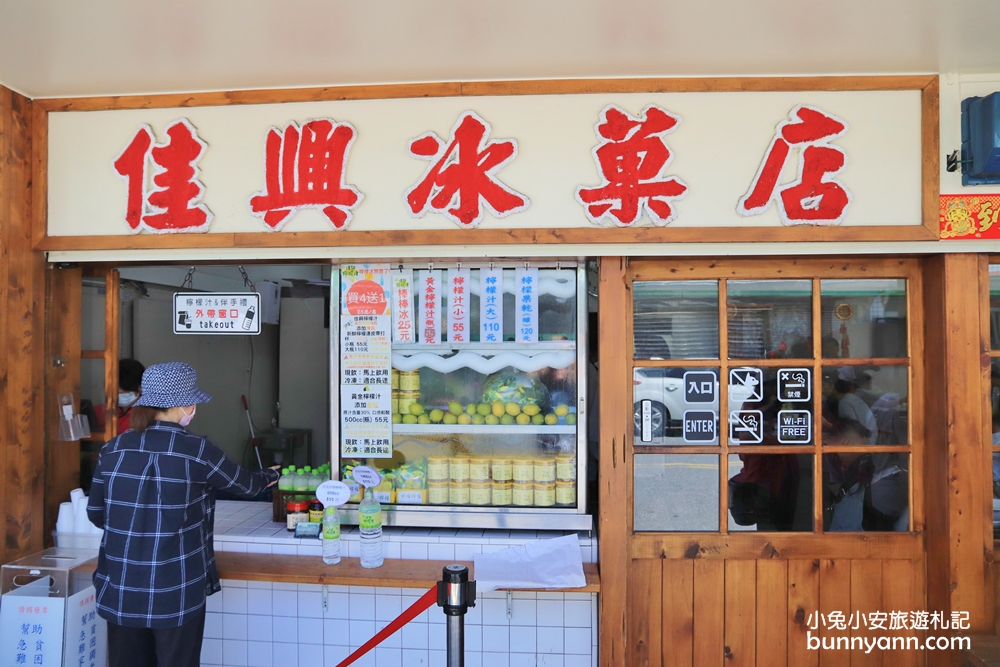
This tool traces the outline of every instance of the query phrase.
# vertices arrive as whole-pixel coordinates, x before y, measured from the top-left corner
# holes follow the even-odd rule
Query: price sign
[[[334,480],[328,480],[320,485],[316,490],[316,497],[325,507],[336,506],[340,506],[347,503],[352,493],[351,488],[346,484],[342,482]]]
[[[503,342],[503,270],[499,268],[482,268],[479,272],[480,280],[479,284],[480,308],[480,341],[484,343],[498,343]]]
[[[447,327],[448,341],[454,343],[466,343],[470,341],[469,322],[469,316],[471,277],[471,273],[469,269],[448,270],[449,293],[448,308],[448,322]]]
[[[375,488],[381,483],[382,479],[379,473],[374,469],[368,466],[356,466],[352,473],[355,480],[367,488]]]
[[[440,314],[439,310],[440,300],[441,270],[429,270],[419,272],[421,292],[421,313],[419,323],[420,343],[435,345],[440,344]]]

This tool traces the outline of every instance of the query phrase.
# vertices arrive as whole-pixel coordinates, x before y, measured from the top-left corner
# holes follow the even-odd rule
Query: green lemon
[[[451,401],[448,405],[448,412],[456,416],[462,413],[463,409],[462,405],[456,401]]]
[[[424,413],[424,407],[420,404],[415,402],[410,405],[410,414],[415,416],[420,415]]]
[[[498,425],[500,422],[500,418],[493,414],[489,414],[484,418],[487,425]]]
[[[530,417],[532,425],[543,425],[545,422],[544,416],[540,414],[536,414]]]
[[[429,418],[430,422],[436,423],[440,423],[443,419],[445,413],[440,409],[434,409],[429,413]]]
[[[522,413],[515,416],[516,423],[520,425],[527,425],[531,423],[531,417],[526,414]]]
[[[545,416],[544,420],[546,425],[554,425],[558,424],[558,417],[555,413],[550,413]]]
[[[484,416],[491,414],[492,410],[490,405],[485,403],[481,403],[477,405],[477,413],[482,416],[486,417]]]
[[[561,417],[565,417],[569,412],[569,408],[566,404],[561,404],[555,407],[554,412],[557,416]]]
[[[503,425],[511,425],[515,424],[515,417],[509,414],[504,414],[500,419],[500,423]]]
[[[404,424],[417,424],[417,416],[411,414],[403,415],[402,420]]]
[[[455,414],[449,412],[443,416],[443,423],[445,424],[452,425],[456,424],[458,420]]]
[[[467,425],[472,423],[472,417],[468,414],[461,414],[457,419],[458,424]]]
[[[565,423],[568,425],[575,425],[577,422],[577,415],[574,413],[569,413],[565,418]]]

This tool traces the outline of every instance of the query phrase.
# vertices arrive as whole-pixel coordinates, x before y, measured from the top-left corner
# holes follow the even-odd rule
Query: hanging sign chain
[[[255,286],[248,276],[242,265],[241,264],[238,268],[244,280],[244,285],[249,288],[251,292],[256,292]]]
[[[188,271],[181,285],[181,289],[193,289],[193,275],[196,271],[196,267],[191,266]]]

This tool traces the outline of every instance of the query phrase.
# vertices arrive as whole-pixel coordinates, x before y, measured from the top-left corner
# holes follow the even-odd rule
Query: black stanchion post
[[[444,567],[442,580],[438,582],[437,595],[437,605],[442,607],[447,617],[447,667],[464,667],[464,619],[469,607],[474,607],[476,599],[476,585],[474,580],[470,580],[468,567],[461,565],[453,564]]]

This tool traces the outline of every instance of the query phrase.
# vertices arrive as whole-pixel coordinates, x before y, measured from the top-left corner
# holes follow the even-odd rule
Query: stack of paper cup
[[[100,534],[102,531],[91,522],[87,514],[87,507],[88,499],[83,493],[82,489],[75,489],[70,493],[73,516],[73,532],[79,534]]]
[[[67,533],[75,532],[75,525],[74,508],[72,502],[63,502],[60,505],[57,517],[56,528],[56,532]]]

